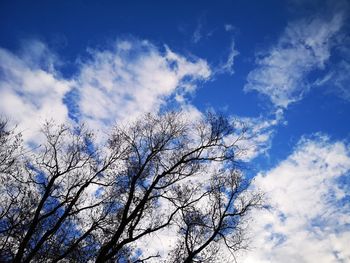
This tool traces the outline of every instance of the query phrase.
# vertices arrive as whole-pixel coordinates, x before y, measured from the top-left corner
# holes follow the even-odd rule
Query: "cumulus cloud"
[[[167,47],[162,50],[147,41],[132,40],[128,41],[116,41],[113,48],[103,50],[89,49],[89,57],[81,58],[77,65],[78,73],[68,79],[61,76],[57,66],[60,62],[58,57],[54,55],[44,43],[37,41],[29,41],[25,42],[24,48],[15,54],[5,49],[0,49],[0,95],[2,102],[0,106],[1,113],[17,123],[23,132],[25,140],[29,142],[37,140],[38,131],[45,120],[53,119],[58,123],[65,123],[70,121],[85,122],[93,129],[104,131],[116,122],[129,121],[147,112],[156,112],[171,98],[186,108],[185,94],[194,92],[198,81],[206,81],[211,75],[211,69],[205,60],[197,58],[189,58],[179,55]]]
[[[242,262],[350,262],[350,253],[347,245],[350,241],[350,208],[349,204],[350,192],[346,183],[350,178],[350,148],[347,143],[340,141],[331,141],[327,136],[318,134],[312,137],[301,139],[294,151],[289,157],[272,170],[258,175],[254,184],[258,188],[263,190],[271,204],[269,211],[262,211],[254,212],[255,224],[252,234],[252,250],[243,256]]]
[[[275,106],[285,108],[291,103],[300,100],[303,96],[310,88],[307,78],[313,70],[322,69],[330,58],[333,41],[339,32],[344,22],[343,15],[338,12],[329,19],[325,18],[317,17],[299,20],[289,24],[275,46],[271,47],[265,54],[259,56],[256,61],[257,67],[248,74],[247,83],[244,88],[245,92],[254,90],[269,97],[272,102]]]
[[[201,59],[197,59],[191,60],[174,52],[167,47],[163,53],[157,47],[146,41],[122,41],[117,43],[112,50],[91,50],[91,59],[82,63],[80,74],[76,77],[77,86],[80,96],[78,103],[82,120],[88,122],[91,127],[98,128],[107,127],[117,121],[122,122],[131,120],[143,113],[150,112],[157,112],[169,96],[174,95],[179,98],[186,93],[193,92],[196,86],[196,82],[200,80],[205,80],[210,77],[211,71],[206,61]]]
[[[19,129],[23,132],[24,139],[29,142],[34,142],[38,140],[37,135],[43,122],[53,118],[58,122],[66,122],[68,118],[68,111],[63,101],[63,96],[71,89],[72,81],[60,78],[54,64],[57,60],[54,56],[43,43],[35,41],[27,42],[26,48],[19,52],[19,56],[4,49],[0,49],[0,96],[1,100],[0,107],[0,112],[14,122],[19,125]]]

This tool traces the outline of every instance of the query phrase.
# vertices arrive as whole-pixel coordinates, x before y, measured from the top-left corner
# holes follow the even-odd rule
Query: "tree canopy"
[[[194,121],[177,112],[159,114],[147,114],[138,120],[127,125],[118,125],[113,128],[106,143],[101,144],[85,126],[74,127],[47,122],[41,131],[45,138],[39,147],[28,149],[21,140],[21,134],[10,128],[3,119],[0,126],[0,262],[7,262],[213,262],[219,259],[224,251],[233,255],[238,250],[245,248],[248,243],[245,238],[247,216],[252,207],[261,207],[262,195],[250,188],[240,164],[240,157],[245,151],[239,147],[239,142],[244,139],[244,132],[223,116],[209,113],[204,117]],[[168,251],[146,248],[143,241],[155,234],[161,235],[165,231],[173,233],[173,242]]]

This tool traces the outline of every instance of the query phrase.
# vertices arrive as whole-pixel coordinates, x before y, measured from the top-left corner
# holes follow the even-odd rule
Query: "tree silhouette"
[[[8,262],[144,262],[153,260],[171,262],[213,262],[220,250],[225,248],[232,253],[246,246],[244,235],[246,217],[249,210],[261,205],[261,195],[252,191],[240,168],[238,155],[245,153],[239,146],[239,142],[244,139],[244,131],[239,130],[223,116],[208,113],[203,119],[190,121],[185,115],[177,112],[171,112],[159,115],[149,114],[128,125],[115,127],[105,145],[97,143],[92,133],[83,126],[75,127],[46,123],[42,130],[46,141],[38,148],[24,152],[21,142],[21,136],[13,130],[8,131],[6,121],[1,121],[0,148],[1,195],[0,222],[0,261]],[[178,239],[168,254],[161,257],[161,251],[150,255],[142,255],[142,239],[166,229],[174,231]]]

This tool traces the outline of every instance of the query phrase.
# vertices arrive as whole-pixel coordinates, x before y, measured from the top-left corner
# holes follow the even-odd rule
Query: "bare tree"
[[[216,262],[214,261],[222,262],[224,259],[216,257],[218,253],[223,247],[227,249],[226,253],[231,253],[234,259],[234,253],[241,249],[246,249],[248,244],[245,238],[246,217],[251,208],[261,207],[262,203],[262,194],[248,190],[249,182],[243,179],[241,171],[235,169],[228,171],[218,170],[210,179],[209,184],[204,192],[206,193],[201,201],[195,203],[181,211],[181,217],[178,223],[179,234],[178,243],[172,253],[171,262]]]
[[[160,253],[142,256],[138,251],[144,238],[165,229],[171,229],[178,232],[178,244],[169,254],[173,262],[202,262],[214,258],[222,243],[232,252],[243,247],[243,223],[248,210],[260,205],[261,195],[248,191],[248,184],[238,166],[237,156],[242,153],[237,143],[244,138],[227,119],[221,116],[210,114],[198,121],[191,121],[183,114],[173,112],[160,115],[146,115],[131,125],[115,127],[106,145],[97,145],[93,135],[83,126],[74,128],[47,123],[42,130],[47,140],[40,148],[20,156],[15,152],[21,149],[19,140],[10,139],[15,133],[3,132],[0,139],[1,159],[1,181],[6,183],[1,187],[0,252],[1,261],[10,262],[89,262],[144,262],[156,259],[161,262]],[[5,149],[12,149],[9,155]]]
[[[23,203],[23,196],[19,195],[21,186],[15,181],[11,179],[17,172],[21,157],[22,150],[21,145],[21,134],[16,134],[15,129],[9,129],[8,122],[5,118],[0,118],[0,175],[1,173],[0,182],[0,200],[1,204],[0,209],[0,258],[6,258],[11,256],[11,244],[12,224],[11,220],[16,209],[17,209],[18,203]]]
[[[8,120],[0,116],[0,173],[10,173],[11,169],[15,166],[15,163],[22,151],[21,146],[22,141],[20,133],[16,133],[15,128],[11,129],[8,126]]]

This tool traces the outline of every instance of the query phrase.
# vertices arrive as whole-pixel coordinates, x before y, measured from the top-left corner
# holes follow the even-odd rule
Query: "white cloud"
[[[0,96],[1,100],[0,107],[0,112],[19,125],[19,130],[23,131],[24,140],[34,142],[38,141],[37,135],[42,123],[46,120],[53,118],[58,122],[66,122],[68,118],[68,111],[63,102],[63,98],[66,92],[70,91],[71,81],[60,78],[54,68],[54,62],[57,61],[54,56],[43,43],[35,41],[31,41],[26,44],[26,49],[20,52],[18,56],[4,49],[0,49]]]
[[[202,38],[202,31],[201,33],[202,27],[202,23],[199,21],[195,30],[192,36],[192,40],[194,43],[198,43]]]
[[[249,73],[247,79],[247,83],[244,88],[245,92],[254,90],[269,97],[273,104],[278,107],[282,107],[286,108],[290,103],[300,100],[310,87],[307,82],[308,73],[316,69],[322,69],[329,59],[331,54],[331,49],[333,45],[333,39],[339,32],[343,24],[343,16],[340,14],[336,14],[331,19],[327,19],[318,17],[309,19],[300,20],[289,24],[275,46],[274,46],[265,54],[257,58],[257,68]]]
[[[130,120],[147,112],[156,112],[171,96],[181,104],[185,104],[184,95],[194,91],[198,80],[205,81],[210,77],[211,71],[206,61],[198,58],[189,59],[174,52],[166,46],[163,52],[149,42],[135,40],[131,41],[117,41],[112,49],[106,50],[90,50],[90,58],[79,63],[80,71],[70,79],[62,78],[56,64],[63,63],[47,47],[44,43],[37,41],[30,41],[24,42],[24,48],[15,54],[4,49],[0,49],[0,94],[1,100],[0,111],[19,125],[27,142],[38,142],[37,135],[44,120],[54,119],[57,123],[64,123],[69,121],[68,114],[76,114],[79,121],[87,122],[90,128],[97,129],[103,132],[117,121],[121,122]],[[74,90],[74,98],[66,96]],[[75,104],[75,112],[71,111]]]
[[[235,42],[233,41],[232,40],[228,56],[226,62],[219,66],[217,73],[228,73],[232,75],[234,72],[234,68],[233,70],[235,57],[239,55],[240,54],[235,48]]]
[[[284,123],[283,111],[280,109],[278,109],[273,116],[269,118],[260,116],[255,118],[253,117],[241,117],[237,116],[233,117],[238,129],[238,136],[241,136],[241,131],[246,130],[244,135],[243,140],[238,141],[238,146],[243,150],[239,156],[236,156],[240,159],[246,161],[250,161],[262,154],[266,154],[271,146],[273,136],[275,132],[276,126]],[[237,136],[230,136],[227,140],[236,140]]]
[[[191,38],[191,41],[195,44],[196,44],[202,40],[208,39],[208,38],[212,36],[215,31],[215,29],[213,29],[209,30],[209,29],[205,27],[206,21],[206,16],[203,14],[198,18],[196,26]]]
[[[350,68],[350,61],[346,61],[345,59],[338,63],[336,70],[332,75],[333,75],[331,79],[330,79],[335,88],[334,92],[340,96],[338,97],[340,97],[348,101],[350,101],[350,74],[349,76]],[[331,83],[329,83],[330,85],[331,87]]]
[[[341,183],[339,179],[350,178],[350,146],[341,141],[331,142],[325,135],[317,135],[312,138],[302,138],[295,150],[287,159],[283,161],[275,168],[263,174],[257,176],[254,185],[264,191],[273,208],[268,211],[257,211],[253,213],[255,225],[251,234],[252,238],[252,250],[244,255],[241,261],[245,262],[350,262],[350,253],[348,246],[350,239],[350,206],[348,201],[350,197],[350,192],[345,182]]]
[[[226,24],[224,25],[225,31],[230,32],[235,30],[235,27],[231,24]]]
[[[91,51],[92,59],[81,65],[81,72],[77,77],[78,89],[80,93],[80,98],[79,105],[83,120],[89,123],[92,128],[105,128],[117,121],[121,122],[133,119],[141,114],[148,112],[156,112],[165,103],[167,98],[172,95],[177,95],[177,98],[181,97],[184,93],[193,92],[196,86],[197,80],[205,80],[210,77],[211,71],[206,61],[201,59],[190,60],[172,51],[166,46],[165,52],[161,52],[153,45],[146,41],[125,41],[121,42],[117,42],[113,49],[101,51],[95,50]]]
[[[349,76],[350,68],[350,56],[348,57],[345,55],[342,60],[332,67],[332,70],[325,75],[315,81],[312,85],[318,86],[322,86],[326,87],[326,92],[335,94],[342,99],[347,100],[345,101],[350,101],[350,74]]]
[[[197,22],[196,27],[193,33],[192,38],[192,42],[196,44],[197,43],[201,40],[202,40],[203,37],[207,37],[207,33],[206,35],[203,31],[203,26],[205,23],[205,15],[201,15],[198,19]],[[210,36],[210,33],[209,34]]]

